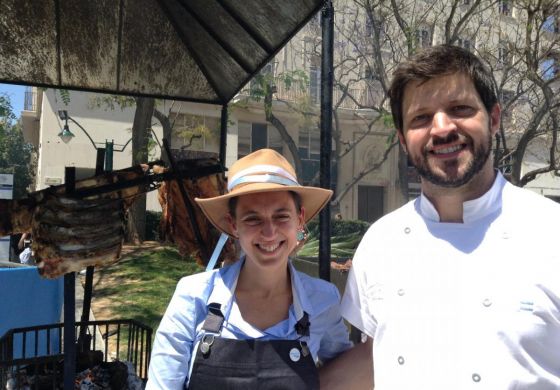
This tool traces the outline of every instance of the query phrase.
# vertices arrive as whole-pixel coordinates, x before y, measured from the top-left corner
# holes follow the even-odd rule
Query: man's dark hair
[[[433,78],[458,73],[464,73],[470,77],[488,113],[489,113],[497,102],[497,97],[491,73],[483,64],[479,58],[467,50],[460,47],[449,45],[439,45],[424,49],[405,61],[399,64],[393,74],[393,78],[388,92],[394,124],[399,131],[403,132],[403,113],[402,109],[404,93],[407,84],[412,81],[427,81]]]
[[[236,197],[229,198],[228,205],[229,212],[234,219],[236,215],[236,210],[238,199],[237,195]],[[295,204],[296,212],[300,212],[301,211],[302,203],[301,196],[297,193],[293,191],[289,191],[289,192],[293,199]]]

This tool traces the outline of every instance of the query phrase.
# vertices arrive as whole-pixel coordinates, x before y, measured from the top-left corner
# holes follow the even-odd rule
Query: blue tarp
[[[60,322],[63,299],[63,278],[52,280],[41,279],[35,266],[23,268],[0,268],[0,337],[10,329],[51,324]],[[45,355],[47,351],[47,336],[45,331],[39,333],[37,356]],[[28,335],[26,339],[26,357],[35,356],[35,335]],[[52,333],[49,337],[51,353],[57,353],[59,342],[59,335]],[[22,338],[17,336],[14,340],[14,358],[20,358],[22,349]]]

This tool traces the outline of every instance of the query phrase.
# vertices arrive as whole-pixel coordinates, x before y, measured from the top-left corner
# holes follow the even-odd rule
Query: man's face
[[[403,128],[399,135],[402,144],[406,149],[413,164],[424,179],[438,186],[449,187],[458,187],[467,183],[478,173],[484,169],[493,169],[488,160],[491,149],[492,137],[499,128],[500,108],[496,104],[489,115],[468,75],[457,73],[431,79],[425,82],[412,81],[405,88],[403,100]]]

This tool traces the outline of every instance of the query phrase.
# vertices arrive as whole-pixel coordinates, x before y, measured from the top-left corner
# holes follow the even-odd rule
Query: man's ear
[[[501,108],[500,106],[497,102],[492,108],[490,114],[490,130],[492,135],[495,135],[498,131],[500,127],[501,115]]]
[[[406,145],[406,141],[403,133],[402,130],[398,129],[397,128],[397,133],[401,147],[402,147],[405,154],[409,154],[408,153]]]

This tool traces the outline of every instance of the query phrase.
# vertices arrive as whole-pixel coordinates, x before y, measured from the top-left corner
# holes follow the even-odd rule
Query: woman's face
[[[304,209],[296,210],[295,200],[289,191],[272,192],[243,195],[238,198],[234,216],[228,215],[234,233],[238,238],[241,246],[246,255],[248,260],[259,266],[266,267],[277,265],[287,261],[289,255],[297,245],[296,233],[304,224]]]

